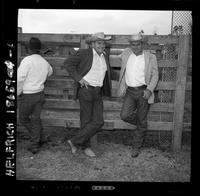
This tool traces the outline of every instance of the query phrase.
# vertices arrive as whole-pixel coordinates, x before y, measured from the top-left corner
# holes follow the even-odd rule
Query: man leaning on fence
[[[124,96],[123,104],[120,115],[122,120],[136,126],[136,130],[133,131],[133,136],[132,143],[133,141],[132,157],[137,157],[143,144],[145,132],[147,129],[147,116],[149,109],[150,104],[154,103],[154,90],[157,84],[158,80],[158,69],[156,56],[152,54],[148,51],[143,49],[144,39],[143,34],[134,34],[128,39],[130,47],[125,49],[120,56],[121,60],[121,68],[119,80],[118,96]]]
[[[91,46],[87,49],[79,49],[75,54],[70,56],[65,60],[64,65],[67,70],[69,74],[75,81],[75,87],[74,89],[75,99],[79,98],[80,108],[80,129],[75,136],[71,138],[68,142],[74,155],[77,151],[78,147],[82,148],[87,156],[92,157],[96,156],[93,150],[91,149],[90,138],[100,131],[104,123],[103,114],[103,104],[102,95],[110,97],[111,95],[111,79],[118,76],[111,70],[109,62],[109,57],[105,50],[105,46],[106,42],[112,38],[109,36],[105,36],[103,32],[94,34],[86,40]]]
[[[53,70],[49,63],[42,57],[40,53],[41,47],[41,43],[38,38],[32,37],[29,41],[29,45],[30,55],[26,56],[21,62],[18,68],[17,73],[17,96],[21,95],[19,103],[19,120],[22,125],[29,131],[30,137],[30,146],[27,148],[33,153],[37,153],[42,144],[47,141],[44,136],[43,129],[41,121],[40,116],[44,102],[44,84],[48,76],[50,76],[53,72]]]

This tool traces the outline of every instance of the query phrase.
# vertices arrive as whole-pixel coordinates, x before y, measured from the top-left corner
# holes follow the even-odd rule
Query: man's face
[[[92,42],[92,46],[96,51],[99,55],[100,54],[104,51],[105,47],[105,42],[100,40],[101,41],[98,41]]]
[[[142,42],[140,41],[134,41],[130,43],[131,48],[132,50],[135,54],[139,54],[142,53],[143,48],[142,47]]]

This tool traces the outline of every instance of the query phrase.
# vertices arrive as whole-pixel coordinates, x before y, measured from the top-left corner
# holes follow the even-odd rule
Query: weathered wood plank
[[[120,69],[121,65],[121,59],[116,55],[110,55],[109,57],[111,66],[114,67],[119,67]]]
[[[26,41],[26,42],[33,36],[38,37],[41,41],[46,42],[46,41],[59,42],[67,42],[71,41],[76,42],[80,42],[80,37],[81,35],[87,38],[88,34],[46,34],[26,33],[22,33],[22,34],[21,38],[19,35],[18,40],[19,41]],[[157,44],[155,43],[164,44],[174,44],[178,43],[178,39],[177,36],[168,35],[170,36],[162,35],[144,35],[145,39],[149,42],[147,43],[152,43]],[[110,41],[112,45],[119,44],[128,44],[128,39],[127,41],[128,36],[130,38],[131,35],[130,34],[128,35],[110,35],[112,36],[112,40]]]
[[[69,77],[69,72],[68,74],[67,70],[62,67],[53,67],[53,76],[55,76],[62,77],[60,76],[65,77]]]
[[[158,44],[156,43],[161,44],[176,44],[178,43],[178,39],[177,36],[168,35],[170,36],[162,35],[156,35],[158,36],[152,35],[144,35],[144,37],[150,45],[151,43]],[[111,40],[112,46],[118,44],[128,44],[128,42],[127,38],[130,38],[131,35],[111,35],[112,37],[112,42]]]
[[[173,150],[176,151],[180,150],[181,148],[182,133],[183,127],[184,106],[185,100],[186,81],[187,71],[188,58],[189,50],[189,37],[187,36],[180,36],[179,41],[179,65],[177,69],[177,75],[176,86],[175,97],[174,110],[175,108],[174,114],[174,118],[173,123],[174,121],[173,130]]]
[[[39,34],[33,33],[23,33],[21,37],[21,34],[18,34],[18,42],[28,42],[31,37],[36,37],[40,39],[42,41],[40,42],[44,42],[61,43],[65,44],[68,43],[80,43],[80,39],[81,35],[79,34],[49,34],[37,33]]]
[[[43,58],[45,58],[53,67],[62,67],[64,66],[64,62],[66,58],[67,57],[63,57],[47,56]],[[176,60],[158,60],[158,67],[177,67],[178,63],[178,61]],[[109,59],[110,59],[111,68],[112,67],[119,67],[120,69],[121,65],[121,61],[120,58],[116,55],[110,55]],[[23,57],[24,59],[24,56],[19,59],[18,60],[18,65],[19,63],[22,59]]]
[[[51,66],[55,67],[60,66],[58,67],[63,67],[64,66],[64,62],[66,59],[66,57],[45,57],[45,59],[49,62]]]
[[[173,70],[175,69],[176,65],[174,65],[178,62],[176,61],[172,62],[172,63],[169,61],[165,61],[165,62],[160,64],[159,68],[164,68],[164,70],[159,70],[160,78],[160,80],[164,81],[167,80],[175,78],[175,70]],[[67,71],[64,67],[65,66],[53,66],[53,76],[56,76],[61,77],[61,76],[65,77],[69,77],[69,73]],[[188,77],[187,81],[191,80],[191,68],[188,68],[188,72],[187,77]],[[114,68],[115,71],[120,72],[120,70]],[[174,75],[169,75],[172,74]],[[171,68],[174,68],[174,69],[173,69]]]
[[[55,126],[69,128],[78,128],[80,127],[80,123],[79,119],[65,118],[55,118],[41,117],[43,126]],[[111,120],[105,120],[105,122],[103,128],[103,129],[107,129],[111,130],[115,128],[116,130],[116,125],[115,121]],[[121,126],[117,128],[119,128],[124,129],[133,129],[135,128],[134,124],[133,126],[130,126],[128,123],[123,123],[123,122],[124,121],[118,120],[121,122],[120,125]],[[18,123],[19,125],[19,121],[17,121]]]
[[[51,120],[53,119],[44,119],[46,120],[42,120],[42,123],[45,130],[54,129],[56,126],[57,130],[59,128],[63,129],[63,128],[66,128],[66,124],[63,119],[59,120],[57,119]],[[183,126],[183,132],[191,132],[191,123],[184,123]],[[27,132],[26,128],[25,128],[18,122],[18,118],[17,121],[17,132]],[[114,127],[114,123],[111,123],[110,121],[110,127],[106,128],[107,129],[103,128],[103,129],[108,131],[112,131],[113,128],[111,127]],[[166,131],[164,130],[156,130],[150,129],[146,131],[150,131],[149,132],[153,130],[154,131]],[[69,129],[64,129],[66,131],[71,130],[72,127],[69,127],[67,128]],[[78,125],[77,127],[73,127],[73,128],[79,128]],[[172,130],[167,130],[170,131]],[[75,129],[74,131],[76,131]]]
[[[117,49],[112,49],[111,47],[110,54],[111,55],[120,55],[121,54],[123,50]]]
[[[74,48],[80,47],[79,46],[79,44],[72,44],[70,43],[66,45],[67,44],[55,43],[50,43],[44,42],[46,43],[42,43],[41,54],[45,57],[62,57],[69,58],[67,57],[71,54],[73,54],[77,51]],[[22,46],[22,51],[21,56],[25,56],[29,54],[28,47],[28,43],[21,42],[17,42]]]
[[[43,118],[42,120],[42,124],[43,122],[45,126],[62,126],[67,128],[76,127],[80,127],[80,121],[77,119],[60,119],[62,118],[55,119],[47,118]],[[104,123],[103,129],[109,129],[107,130],[118,129],[135,129],[135,126],[125,122],[121,120],[105,120],[105,125]],[[167,131],[168,130],[172,130],[173,126],[173,123],[171,122],[149,122],[148,125],[148,130],[158,130],[162,131],[163,130]]]
[[[148,41],[149,44],[153,43],[164,44],[177,44],[178,42],[178,38],[177,36],[167,35],[169,36],[164,35],[160,35],[156,36],[152,35],[148,35],[147,37]]]
[[[78,110],[72,109],[74,110],[65,110],[59,109],[61,110],[55,109],[49,109],[51,110],[47,109],[43,109],[41,114],[41,118],[57,118],[55,119],[59,118],[74,119],[79,119],[80,115],[80,111]],[[104,119],[109,120],[119,120],[120,118],[120,112],[118,111],[111,111],[105,110],[103,113]]]
[[[54,126],[70,128],[74,127],[79,128],[80,124],[79,119],[79,110],[75,111],[67,110],[68,111],[62,110],[64,111],[52,110],[45,110],[45,108],[42,112],[41,117],[43,125],[44,126],[56,127]],[[110,130],[115,129],[133,129],[136,127],[122,121],[119,116],[119,112],[104,112],[105,126],[102,128]],[[161,122],[161,120],[153,121],[148,118],[148,129],[151,130],[172,130],[173,122]],[[191,123],[184,123],[184,127],[185,131],[191,131]],[[17,123],[19,126],[19,121],[17,118]],[[150,113],[150,115],[148,117],[152,115]]]
[[[69,89],[73,87],[74,81],[73,79],[69,78],[54,78],[52,79],[51,77],[47,80],[46,85],[46,86],[51,87],[62,87],[69,88]],[[157,86],[155,90],[175,90],[176,86],[175,82],[167,82],[159,81]],[[116,81],[112,81],[112,88],[117,90],[118,86],[118,82]],[[186,90],[191,90],[191,82],[187,82],[186,86]]]
[[[177,67],[178,63],[178,61],[173,59],[174,60],[158,60],[158,67]],[[110,63],[112,67],[121,67],[121,59],[116,55],[110,55],[109,60],[110,58]]]
[[[44,106],[45,109],[49,108],[50,109],[80,109],[79,102],[79,101],[63,99],[46,99]],[[173,104],[171,103],[155,103],[150,107],[150,111],[154,111],[173,112]],[[121,110],[122,106],[122,102],[116,101],[112,101],[104,100],[104,110],[119,111]]]
[[[59,96],[59,98],[68,99],[69,97],[70,96],[74,93],[68,89],[62,88],[55,88],[47,87],[44,89],[45,97],[46,95],[49,96],[53,96],[58,98]]]
[[[74,110],[76,109],[69,110],[71,109],[66,110],[60,109],[43,109],[41,114],[41,118],[50,118],[55,119],[59,118],[72,119],[79,119],[80,117],[80,110]],[[169,113],[165,112],[161,114],[160,112],[151,112],[150,110],[147,117],[148,121],[157,122],[157,121],[168,122],[172,122],[173,118],[173,113]],[[120,114],[120,110],[104,110],[103,115],[105,120],[121,120]]]
[[[122,53],[123,49],[130,47],[130,45],[128,44],[111,44],[111,53],[109,54],[114,55],[118,55]],[[161,52],[159,54],[161,54],[162,49],[163,51],[163,45],[155,44],[146,44],[145,46],[144,44],[144,49],[147,50],[148,50],[153,53],[157,55],[157,51]]]

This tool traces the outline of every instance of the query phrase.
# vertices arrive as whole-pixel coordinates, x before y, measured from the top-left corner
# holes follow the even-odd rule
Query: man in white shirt
[[[136,130],[134,131],[133,144],[132,157],[136,157],[138,156],[143,143],[144,134],[147,128],[147,116],[149,109],[150,104],[154,103],[154,90],[157,84],[158,80],[158,68],[157,63],[156,56],[150,53],[149,51],[143,50],[143,42],[144,40],[142,34],[133,34],[128,40],[130,44],[130,48],[125,49],[120,56],[121,58],[121,68],[119,80],[118,96],[125,96],[124,101],[121,112],[121,119],[128,123],[136,125]]]
[[[29,132],[30,136],[30,145],[28,148],[32,153],[36,153],[39,151],[39,147],[45,142],[40,116],[44,102],[44,84],[48,76],[50,76],[53,72],[53,70],[49,63],[40,55],[41,43],[38,38],[32,37],[29,41],[29,49],[31,54],[23,59],[20,64],[17,71],[17,96],[21,95],[19,107],[19,120],[22,125],[26,127]]]
[[[100,131],[104,123],[103,114],[103,104],[102,95],[107,96],[111,96],[111,76],[114,80],[114,75],[110,67],[108,54],[105,53],[105,41],[110,40],[112,37],[105,36],[103,32],[99,32],[92,35],[87,41],[91,44],[90,48],[86,49],[82,49],[78,50],[76,54],[72,55],[65,60],[64,64],[67,70],[71,77],[75,80],[74,97],[76,100],[78,97],[80,104],[80,129],[75,136],[71,138],[68,142],[71,148],[73,154],[75,154],[79,146],[84,150],[85,154],[90,157],[94,157],[96,155],[91,148],[90,142],[90,138]]]

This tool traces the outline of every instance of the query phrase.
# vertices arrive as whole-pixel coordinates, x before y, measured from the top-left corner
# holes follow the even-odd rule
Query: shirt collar
[[[98,54],[94,48],[92,48],[93,52],[93,55],[98,55]],[[106,54],[104,50],[102,54],[101,55],[102,57],[103,53],[105,55]]]
[[[144,49],[141,54],[138,56],[142,56],[143,58],[144,54]],[[134,52],[131,50],[132,54],[136,56]]]

